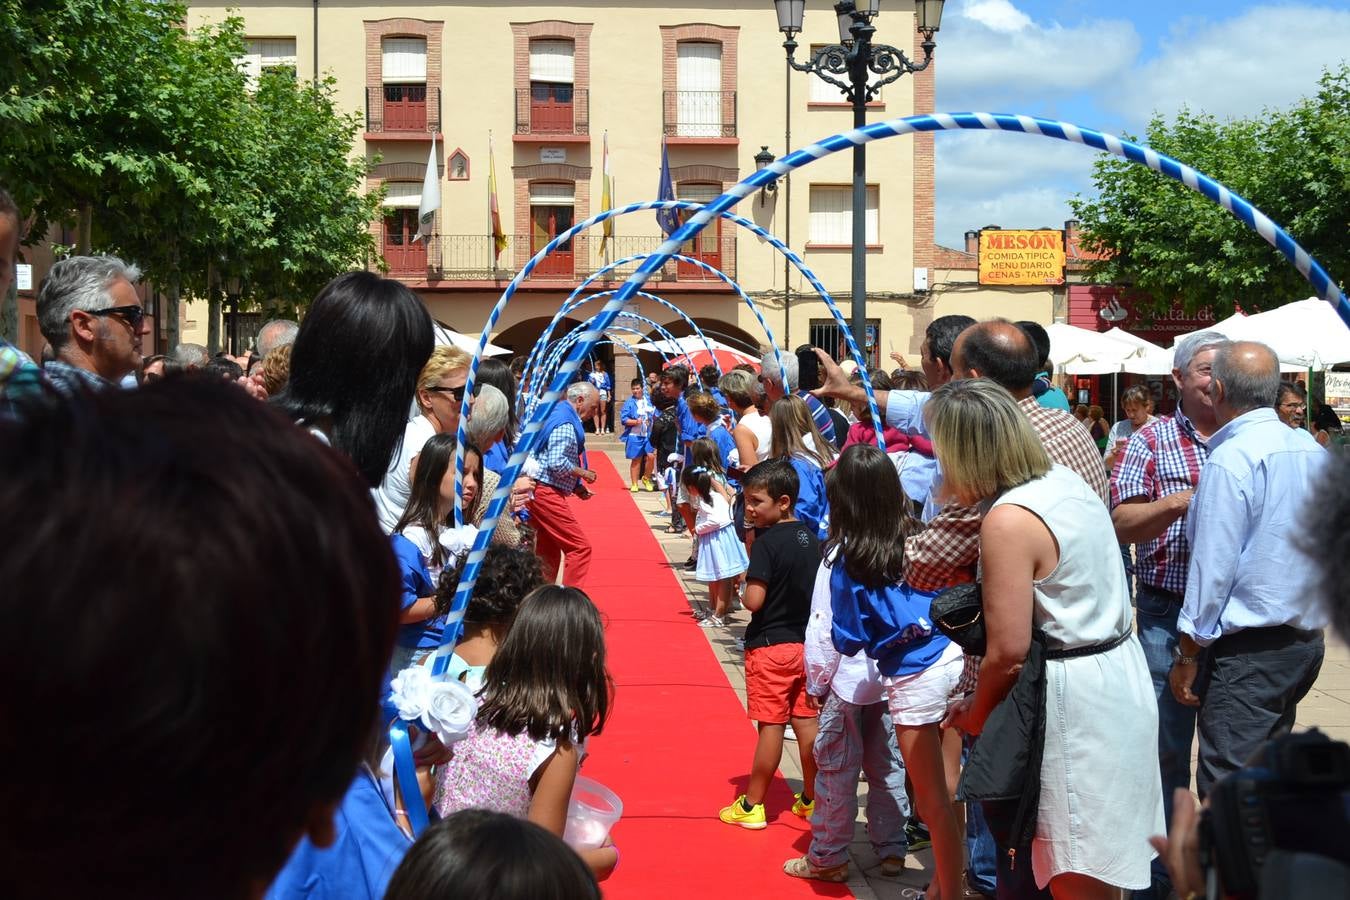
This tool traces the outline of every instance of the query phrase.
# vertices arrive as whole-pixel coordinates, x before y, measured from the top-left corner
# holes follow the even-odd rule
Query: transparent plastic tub
[[[584,776],[577,775],[569,805],[564,837],[565,842],[577,850],[598,848],[603,844],[614,824],[618,822],[622,814],[622,803],[619,797],[603,785]]]

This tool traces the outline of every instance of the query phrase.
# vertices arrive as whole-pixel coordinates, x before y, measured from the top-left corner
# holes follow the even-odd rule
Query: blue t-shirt
[[[820,467],[810,460],[792,457],[789,462],[798,475],[799,483],[798,497],[794,509],[794,515],[816,534],[817,538],[822,541],[828,538],[829,518],[829,510],[823,473]]]
[[[485,470],[500,474],[505,468],[508,462],[511,450],[507,447],[505,440],[500,440],[483,454],[483,463]]]
[[[842,561],[836,561],[831,568],[830,579],[833,645],[841,654],[850,656],[861,650],[877,662],[878,670],[888,676],[918,674],[936,663],[951,641],[930,622],[931,603],[936,593],[914,589],[904,582],[877,587],[860,585],[850,577]]]
[[[612,378],[608,372],[593,372],[589,374],[588,379],[593,386],[599,391],[608,393],[611,392],[613,383]]]
[[[679,429],[679,437],[684,453],[686,466],[690,461],[687,444],[694,440],[707,436],[707,430],[705,426],[694,418],[688,407],[685,397],[682,395],[677,397],[676,412]]]
[[[392,546],[400,569],[402,593],[400,608],[406,612],[418,599],[435,595],[436,588],[421,549],[401,532],[391,535]],[[397,640],[398,646],[420,648],[435,648],[439,646],[444,622],[441,616],[433,616],[427,620],[400,625]]]
[[[307,837],[301,839],[285,865],[265,894],[266,900],[314,900],[318,898],[353,898],[379,900],[384,896],[390,877],[413,844],[398,827],[370,770],[362,766],[334,816],[336,839],[330,847],[319,849]]]
[[[731,455],[735,448],[734,439],[728,430],[718,422],[710,427],[707,435],[718,447],[720,454],[722,467],[725,471],[731,468]],[[730,483],[735,484],[732,480],[728,479]]]

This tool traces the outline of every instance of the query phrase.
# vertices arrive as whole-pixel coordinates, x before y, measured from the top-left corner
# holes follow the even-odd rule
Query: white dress
[[[1104,653],[1046,662],[1045,745],[1041,768],[1042,785],[1031,861],[1038,886],[1044,887],[1052,877],[1073,871],[1122,888],[1142,889],[1150,886],[1151,836],[1165,834],[1157,746],[1157,706],[1147,665],[1138,639],[1132,634],[1124,643]],[[1108,512],[1097,494],[1073,471],[1056,464],[1048,474],[1004,493],[993,505],[1012,504],[1031,510],[1049,528],[1059,546],[1060,564],[1045,578],[1034,583],[1034,624],[1048,636],[1047,650],[1069,649],[1107,642],[1134,628],[1123,566]]]

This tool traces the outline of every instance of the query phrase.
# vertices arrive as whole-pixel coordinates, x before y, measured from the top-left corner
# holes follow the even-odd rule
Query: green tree
[[[362,122],[360,115],[339,113],[334,103],[335,82],[330,78],[317,84],[299,83],[287,72],[264,73],[247,105],[248,120],[238,130],[243,165],[236,175],[236,200],[248,213],[239,217],[223,255],[245,279],[246,301],[269,315],[296,315],[335,274],[366,264],[367,259],[378,258],[376,242],[368,227],[379,212],[383,194],[361,192],[368,169],[366,160],[351,158],[351,147]]]
[[[0,178],[33,221],[29,240],[40,240],[54,220],[77,224],[77,253],[99,248],[135,261],[164,291],[160,314],[170,346],[178,341],[179,296],[218,298],[221,276],[244,276],[249,296],[278,311],[296,312],[333,275],[364,262],[376,249],[368,228],[381,199],[360,194],[366,164],[348,158],[359,120],[334,109],[332,82],[297,86],[292,73],[270,73],[250,92],[237,62],[244,52],[242,21],[236,17],[187,33],[184,4],[154,0],[0,0],[0,83],[11,87],[0,91]]]
[[[1088,246],[1105,256],[1089,268],[1095,282],[1129,285],[1138,293],[1142,311],[1158,313],[1179,307],[1191,313],[1207,307],[1222,319],[1237,308],[1254,313],[1311,293],[1307,284],[1290,263],[1259,236],[1212,201],[1138,164],[1105,155],[1093,168],[1098,197],[1070,201],[1084,229]],[[1286,110],[1267,110],[1261,118],[1221,121],[1210,115],[1183,110],[1172,122],[1156,117],[1148,126],[1145,144],[1204,172],[1254,204],[1293,235],[1342,285],[1350,272],[1350,90],[1350,65],[1323,74],[1318,92]]]

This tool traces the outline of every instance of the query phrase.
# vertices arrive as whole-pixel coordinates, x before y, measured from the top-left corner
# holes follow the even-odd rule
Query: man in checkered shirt
[[[1119,456],[1111,475],[1112,518],[1119,542],[1135,544],[1136,616],[1138,635],[1145,653],[1159,707],[1159,756],[1165,812],[1169,829],[1173,790],[1190,786],[1190,756],[1197,711],[1176,701],[1169,687],[1169,675],[1178,638],[1178,615],[1182,607],[1191,552],[1186,535],[1187,510],[1209,453],[1208,438],[1219,428],[1208,392],[1215,349],[1226,341],[1218,331],[1201,331],[1187,337],[1175,346],[1172,376],[1180,396],[1175,414],[1161,417],[1135,431]],[[1133,893],[1138,900],[1167,897],[1171,887],[1164,865],[1155,858],[1152,889]]]

